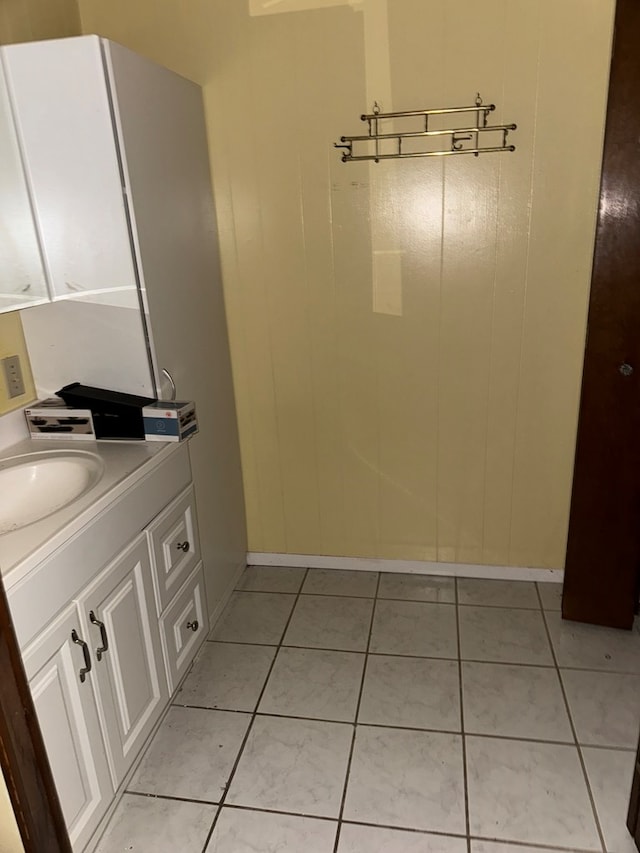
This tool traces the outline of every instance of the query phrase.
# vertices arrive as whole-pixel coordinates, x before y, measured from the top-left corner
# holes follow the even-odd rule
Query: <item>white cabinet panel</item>
[[[192,487],[162,512],[148,529],[154,561],[154,572],[158,610],[158,615],[162,612],[180,588],[200,559],[200,552],[196,519],[195,498]]]
[[[24,653],[24,663],[38,718],[72,845],[75,850],[82,850],[111,801],[113,793],[92,685],[93,672],[86,674],[84,682],[80,681],[79,673],[85,664],[81,647],[71,639],[75,629],[82,638],[77,611],[74,605],[70,605]]]
[[[0,312],[17,309],[45,301],[49,299],[38,239],[35,227],[9,100],[6,88],[4,71],[0,60],[0,284]]]
[[[100,41],[96,36],[64,39],[64,50],[59,40],[7,46],[3,49],[7,81],[42,239],[53,298],[95,298],[112,305],[134,307],[137,303],[136,281],[117,150],[113,131],[108,91],[105,79]]]
[[[161,628],[170,689],[171,694],[176,689],[182,677],[186,672],[198,649],[208,634],[208,621],[202,565],[201,563],[185,584],[161,619]]]
[[[141,534],[127,549],[114,560],[84,592],[78,602],[83,617],[83,629],[91,641],[91,650],[94,658],[98,700],[102,713],[113,780],[116,787],[122,779],[153,727],[167,701],[168,695],[152,583],[150,559],[145,535]]]

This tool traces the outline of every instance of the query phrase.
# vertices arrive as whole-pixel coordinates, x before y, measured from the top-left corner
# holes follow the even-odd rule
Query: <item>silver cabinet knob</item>
[[[632,375],[634,371],[634,369],[631,365],[627,363],[623,363],[618,368],[621,375],[625,377],[628,377]]]
[[[186,627],[194,632],[198,631],[199,624],[198,620],[194,620],[193,622],[189,621],[186,626]]]

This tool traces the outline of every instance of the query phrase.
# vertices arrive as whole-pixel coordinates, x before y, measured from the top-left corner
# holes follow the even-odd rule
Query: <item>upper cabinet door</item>
[[[4,72],[0,61],[0,313],[48,301],[48,293],[40,249],[35,227],[9,100],[7,92]]]
[[[7,83],[33,200],[35,216],[39,226],[53,299],[81,299],[131,307],[137,305],[136,274],[133,260],[118,152],[115,139],[100,42],[96,35],[76,38],[14,45],[3,48]]]

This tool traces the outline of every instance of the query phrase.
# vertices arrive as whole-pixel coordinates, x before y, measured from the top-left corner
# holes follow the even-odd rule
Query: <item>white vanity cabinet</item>
[[[84,850],[122,785],[208,632],[208,619],[194,499],[186,447],[180,445],[166,454],[166,459],[120,495],[81,530],[7,592],[41,729],[74,851]]]
[[[90,646],[93,678],[104,727],[107,750],[114,786],[117,787],[153,728],[155,722],[168,700],[169,691],[164,673],[164,663],[154,599],[151,563],[145,535],[141,533],[81,594],[77,603],[83,634]]]
[[[90,838],[114,794],[100,722],[96,696],[92,687],[93,673],[85,674],[83,682],[79,676],[87,664],[80,644],[83,640],[76,606],[72,603],[42,632],[23,654],[24,664],[70,839],[74,851],[82,850]]]

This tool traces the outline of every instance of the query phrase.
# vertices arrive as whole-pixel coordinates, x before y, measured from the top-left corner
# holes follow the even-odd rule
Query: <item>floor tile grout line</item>
[[[595,849],[582,847],[578,848],[559,845],[548,845],[534,842],[509,839],[497,839],[488,836],[472,835],[470,839],[473,843],[473,841],[487,842],[497,844],[502,847],[511,846],[509,847],[524,848],[528,850],[533,849],[543,851],[550,851],[553,853],[596,853]]]
[[[338,853],[341,832],[341,828],[349,782],[358,724],[358,720],[368,665],[368,653],[371,645],[371,641],[375,616],[378,600],[378,595],[382,573],[377,572],[376,590],[371,613],[364,661],[358,697],[355,710],[352,738],[347,764],[345,778],[338,816],[338,824],[334,844],[333,853]]]
[[[171,707],[218,712],[249,716],[266,717],[348,725],[355,724],[369,728],[382,728],[400,731],[413,731],[425,733],[462,735],[462,729],[425,727],[414,725],[401,725],[379,721],[374,722],[370,721],[307,716],[296,714],[289,714],[270,711],[253,711],[244,709],[173,702]],[[500,734],[478,731],[470,731],[465,729],[465,736],[481,738],[543,744],[553,746],[575,746],[575,741],[545,738],[533,738],[520,735]],[[634,753],[638,750],[633,747],[625,747],[603,744],[579,743],[582,748],[625,753]]]
[[[609,668],[601,669],[590,667],[568,666],[561,666],[554,664],[532,663],[513,660],[503,660],[471,658],[461,657],[462,662],[467,663],[519,667],[526,667],[550,670],[570,671],[632,676],[636,677],[640,676],[640,671],[621,670]],[[395,657],[415,659],[455,661],[458,657],[447,657],[432,655],[407,654],[389,651],[379,652],[370,650],[368,654],[375,656]],[[312,651],[332,651],[355,654],[365,654],[364,650],[321,646],[304,646],[282,642],[282,647],[287,648],[306,649]],[[207,638],[205,642],[231,645],[258,646],[268,648],[279,648],[279,644],[233,640],[213,639]],[[383,601],[388,599],[377,599]]]
[[[466,840],[466,836],[459,833],[451,833],[443,831],[429,830],[403,825],[377,823],[349,819],[341,821],[343,824],[367,827],[375,829],[384,829],[428,837],[432,836],[455,839]],[[470,835],[470,841],[484,841],[517,847],[562,853],[596,853],[588,848],[577,848],[544,844],[476,835]],[[240,811],[257,812],[263,814],[272,814],[338,824],[337,818],[325,815],[320,815],[254,806],[248,806],[240,804],[225,804],[225,808]],[[201,800],[162,794],[154,794],[142,792],[126,791],[126,794],[140,798],[164,800],[219,807],[219,803],[213,801]]]
[[[543,607],[542,612],[542,616],[547,637],[558,678],[575,745],[586,786],[589,799],[591,806],[597,832],[602,848],[602,853],[607,853],[607,849],[603,831],[597,810],[593,793],[587,771],[582,749],[578,739],[577,731],[562,678],[557,656],[547,621],[546,614]],[[539,588],[536,586],[541,605],[542,600]]]
[[[236,587],[232,592],[237,593],[275,595],[299,595],[313,597],[339,598],[343,597],[352,598],[372,599],[401,602],[428,604],[441,604],[451,606],[457,605],[455,600],[430,599],[421,598],[374,594],[366,594],[351,592],[333,592],[301,591],[297,593],[284,589],[248,589]],[[493,609],[525,610],[537,612],[541,609],[552,609],[544,607],[540,604],[532,606],[504,603],[498,604],[474,601],[456,602],[459,607],[479,607]],[[513,583],[520,583],[518,580]]]
[[[461,738],[463,773],[464,799],[466,838],[467,852],[471,853],[470,828],[470,814],[469,793],[466,743],[464,719],[464,697],[463,690],[461,636],[460,628],[459,607],[458,580],[456,577],[454,585],[456,605],[456,631],[458,654],[457,662],[458,666],[459,699],[460,709],[460,716]]]
[[[285,635],[287,631],[300,597],[303,584],[306,579],[309,569],[306,569],[292,607],[282,631],[275,652],[253,710],[249,724],[246,731],[219,802],[218,808],[202,849],[201,853],[206,853],[210,841],[223,808],[234,777],[255,722],[258,708],[264,694],[280,650]]]
[[[217,807],[219,806],[219,801],[203,799],[198,799],[190,797],[184,797],[176,795],[160,794],[144,791],[138,791],[127,789],[122,794],[149,799],[157,799],[181,802],[185,802],[200,805],[207,805]]]

